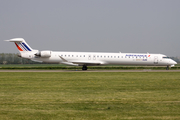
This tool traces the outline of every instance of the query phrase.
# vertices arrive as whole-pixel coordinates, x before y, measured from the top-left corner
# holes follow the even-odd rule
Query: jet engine
[[[45,58],[51,57],[51,51],[41,51],[37,53],[34,55]]]

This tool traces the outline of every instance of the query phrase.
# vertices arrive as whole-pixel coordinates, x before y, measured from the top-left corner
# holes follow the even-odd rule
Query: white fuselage
[[[59,63],[71,65],[80,65],[78,66],[85,65],[89,66],[92,65],[109,65],[107,64],[116,65],[147,65],[166,66],[171,66],[178,63],[176,63],[176,62],[162,54],[152,54],[146,53],[148,54],[138,53],[108,53],[90,52],[53,52],[52,50],[50,57],[38,57],[33,54],[29,55],[30,54],[29,52],[28,56],[24,56],[24,57],[32,60],[35,61],[50,63]],[[22,56],[23,58],[23,53]]]
[[[148,65],[163,66],[167,66],[167,70],[168,69],[170,65],[171,67],[178,63],[176,63],[176,62],[166,56],[162,54],[153,54],[145,53],[147,54],[141,53],[110,53],[90,52],[64,52],[44,51],[40,51],[32,49],[26,42],[23,38],[13,38],[15,39],[6,40],[4,41],[14,42],[20,53],[19,57],[20,56],[24,58],[30,59],[30,60],[38,62],[55,63],[59,63],[63,64],[79,66],[83,66],[82,70],[87,70],[87,66],[98,65],[109,65],[107,64],[114,65]]]

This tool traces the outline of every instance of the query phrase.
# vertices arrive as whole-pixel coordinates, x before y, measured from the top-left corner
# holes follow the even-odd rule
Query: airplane
[[[48,63],[56,63],[69,65],[78,66],[82,66],[82,70],[88,70],[87,66],[106,65],[133,65],[158,66],[167,66],[166,68],[168,71],[169,67],[174,67],[177,62],[176,62],[165,55],[161,54],[140,53],[120,53],[122,52],[117,53],[113,53],[93,52],[73,52],[55,51],[47,50],[41,51],[33,49],[29,46],[23,38],[13,38],[15,39],[6,40],[4,41],[14,42],[20,53],[18,56],[24,58],[29,59],[33,61],[43,63],[41,62]]]

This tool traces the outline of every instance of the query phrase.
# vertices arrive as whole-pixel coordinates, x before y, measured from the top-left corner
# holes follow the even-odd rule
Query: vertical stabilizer
[[[20,53],[23,52],[30,52],[34,50],[26,43],[26,41],[22,38],[13,38],[15,39],[6,40],[4,41],[14,42]]]

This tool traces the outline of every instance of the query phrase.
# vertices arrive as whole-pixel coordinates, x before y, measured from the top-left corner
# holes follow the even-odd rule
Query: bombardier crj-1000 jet
[[[14,42],[18,49],[20,53],[19,56],[23,58],[29,59],[36,62],[55,63],[78,66],[82,66],[82,70],[87,70],[87,66],[104,65],[139,65],[158,66],[167,66],[166,70],[167,69],[169,69],[169,67],[173,67],[177,63],[165,55],[161,54],[139,53],[110,53],[90,52],[75,52],[51,51],[49,50],[41,51],[33,49],[29,46],[23,38],[13,38],[15,39],[6,40],[4,41]]]

